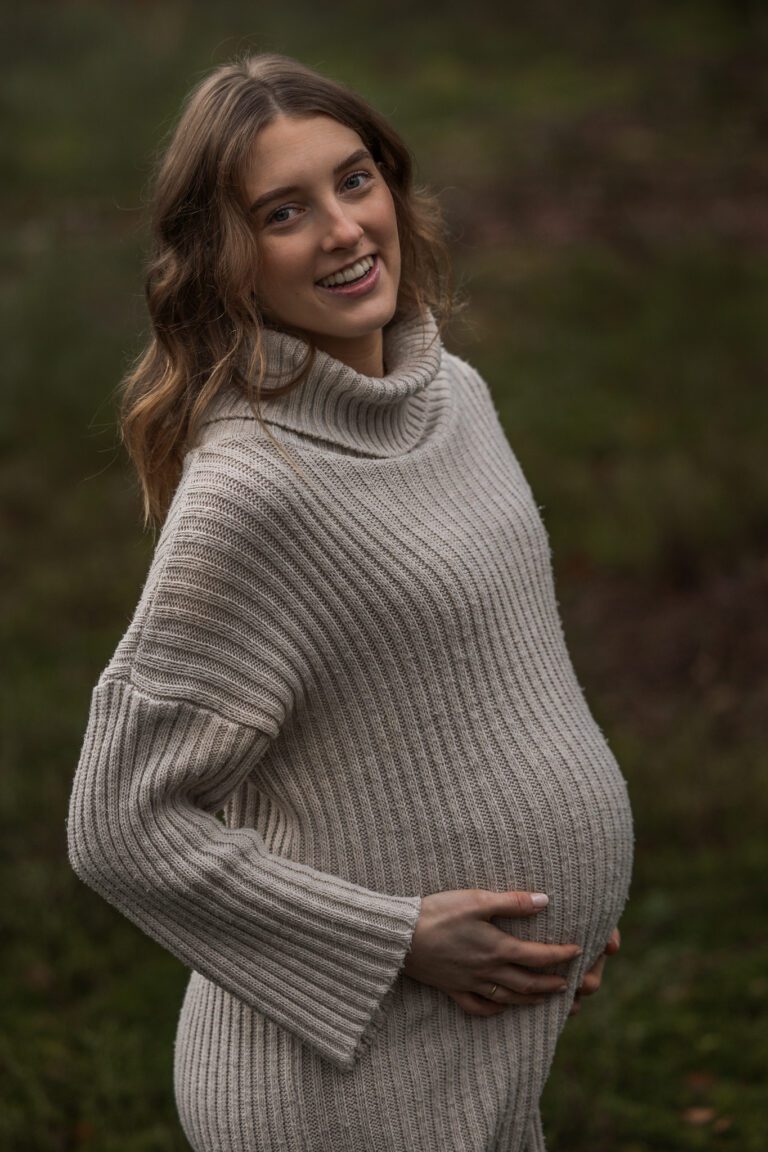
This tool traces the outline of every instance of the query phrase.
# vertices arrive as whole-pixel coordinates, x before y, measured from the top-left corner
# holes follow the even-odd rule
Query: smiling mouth
[[[376,263],[376,254],[369,254],[346,266],[342,269],[315,282],[320,287],[333,287],[348,283],[352,283],[368,274]]]

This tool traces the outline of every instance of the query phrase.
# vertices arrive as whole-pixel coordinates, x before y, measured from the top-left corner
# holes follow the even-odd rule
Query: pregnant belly
[[[608,746],[590,717],[555,741],[544,732],[486,731],[480,753],[476,742],[464,762],[463,793],[468,783],[473,802],[461,839],[463,850],[454,858],[464,862],[453,886],[544,891],[551,897],[548,908],[532,917],[494,918],[494,923],[521,938],[557,943],[576,942],[582,946],[587,968],[603,950],[613,928],[619,923],[629,892],[633,862],[633,821],[625,781]]]

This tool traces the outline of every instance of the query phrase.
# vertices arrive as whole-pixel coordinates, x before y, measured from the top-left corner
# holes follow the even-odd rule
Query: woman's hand
[[[510,1004],[537,1004],[568,986],[563,976],[530,971],[543,967],[572,960],[583,951],[577,944],[555,945],[523,941],[489,922],[492,917],[528,916],[542,910],[546,903],[534,903],[532,893],[519,891],[497,892],[481,889],[459,889],[423,896],[421,911],[402,971],[413,978],[444,991],[471,1015],[492,1016],[504,1011]]]
[[[603,970],[606,956],[614,955],[620,949],[620,936],[619,929],[615,927],[605,949],[592,968],[585,973],[582,983],[577,990],[573,1004],[568,1015],[576,1015],[581,1010],[581,997],[585,995],[591,995],[598,991],[601,984]]]

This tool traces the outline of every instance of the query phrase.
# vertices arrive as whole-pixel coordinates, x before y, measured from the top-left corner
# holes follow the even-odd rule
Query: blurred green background
[[[243,49],[283,51],[355,87],[395,123],[416,155],[419,178],[439,192],[450,227],[457,275],[471,305],[445,342],[482,371],[539,502],[552,539],[561,608],[578,675],[628,778],[637,824],[636,871],[619,956],[608,962],[602,988],[568,1024],[542,1104],[550,1152],[630,1152],[713,1148],[765,1152],[768,958],[764,908],[768,793],[765,765],[768,550],[766,315],[768,280],[768,11],[758,3],[449,4],[177,3],[8,3],[1,45],[2,172],[0,465],[3,664],[1,810],[0,1149],[15,1152],[167,1152],[186,1148],[172,1099],[172,1045],[187,970],[77,881],[66,860],[65,814],[92,687],[128,623],[155,544],[141,529],[137,490],[117,440],[114,405],[117,382],[144,339],[142,207],[151,160],[189,88],[210,69]]]

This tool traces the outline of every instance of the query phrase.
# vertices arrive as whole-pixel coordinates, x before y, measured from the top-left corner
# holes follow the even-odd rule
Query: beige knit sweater
[[[471,366],[445,350],[431,315],[399,321],[385,330],[385,378],[366,378],[323,352],[299,389],[264,404],[273,429],[305,473],[299,478],[260,430],[244,402],[232,395],[218,401],[191,450],[132,621],[96,685],[70,802],[68,837],[71,865],[83,880],[192,970],[178,1025],[173,1081],[181,1123],[195,1152],[541,1152],[540,1096],[576,987],[620,920],[630,885],[634,833],[625,782],[584,701],[567,652],[557,611],[547,538],[533,497],[498,420],[487,386]],[[467,887],[545,891],[551,904],[535,917],[493,921],[521,938],[582,944],[584,954],[564,968],[569,992],[491,1017],[470,1016],[445,994],[401,972],[424,894]],[[305,346],[289,334],[269,331],[266,344],[272,375],[300,361]]]

